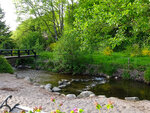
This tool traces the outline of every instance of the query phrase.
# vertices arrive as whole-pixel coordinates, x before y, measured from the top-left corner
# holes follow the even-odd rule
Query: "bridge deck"
[[[22,58],[35,57],[35,55],[23,55],[19,57],[17,56],[5,56],[4,58],[8,59],[21,58]],[[36,56],[38,56],[37,54]]]

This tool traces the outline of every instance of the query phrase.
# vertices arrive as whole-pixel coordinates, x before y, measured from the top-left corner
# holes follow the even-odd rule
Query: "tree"
[[[35,1],[31,0],[14,0],[15,6],[16,4],[17,12],[18,16],[20,16],[24,14],[29,16],[32,17],[39,18],[47,28],[47,31],[49,35],[55,39],[56,42],[60,36],[61,37],[63,31],[64,25],[64,12],[66,1],[67,0],[33,0]]]
[[[83,42],[85,48],[88,47],[87,49],[91,47],[92,49],[99,46],[110,46],[114,49],[118,49],[122,50],[123,49],[128,45],[135,43],[142,45],[144,41],[144,43],[150,43],[149,34],[150,36],[149,28],[150,24],[149,17],[150,13],[149,6],[149,0],[79,0],[78,8],[76,9],[76,13],[74,14],[75,18],[75,20],[74,24],[75,28],[79,30],[81,35],[81,38],[80,38]]]
[[[10,49],[15,47],[14,41],[8,37],[12,36],[11,35],[10,30],[9,32],[9,28],[10,27],[6,26],[4,19],[4,13],[2,9],[1,8],[0,6],[0,49]]]
[[[0,36],[9,36],[10,34],[8,25],[7,27],[4,20],[4,13],[1,8],[0,6]]]
[[[14,31],[12,36],[11,37],[11,38],[16,40],[17,44],[17,48],[22,49],[34,49],[39,51],[44,49],[47,45],[46,40],[48,39],[44,39],[44,37],[42,35],[41,31],[44,31],[45,28],[42,26],[41,26],[42,24],[39,25],[39,21],[38,18],[34,19],[32,18],[30,18],[24,21],[17,27],[16,31]]]

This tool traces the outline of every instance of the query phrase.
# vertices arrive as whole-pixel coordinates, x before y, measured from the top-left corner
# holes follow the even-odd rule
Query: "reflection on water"
[[[135,82],[137,81],[127,80],[120,80],[111,79],[106,81],[105,79],[101,77],[86,76],[78,75],[80,76],[67,75],[63,75],[51,73],[47,73],[40,76],[40,82],[41,84],[45,84],[50,83],[54,85],[52,86],[58,86],[58,81],[63,80],[61,79],[66,79],[70,81],[72,81],[70,85],[64,88],[63,88],[61,92],[65,94],[69,94],[72,93],[78,95],[81,91],[85,90],[89,90],[93,92],[97,95],[105,95],[108,97],[117,97],[123,99],[128,96],[136,96],[140,98],[141,99],[146,99],[150,100],[150,86],[147,85],[143,83]]]

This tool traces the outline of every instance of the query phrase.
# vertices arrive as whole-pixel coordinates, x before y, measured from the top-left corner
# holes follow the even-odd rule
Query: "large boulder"
[[[81,98],[88,97],[92,94],[95,94],[93,92],[89,91],[84,91],[82,92],[76,97]]]
[[[68,94],[67,93],[66,98],[71,99],[75,99],[76,97],[76,95],[74,94]]]
[[[44,88],[48,91],[53,91],[51,90],[52,86],[51,84],[46,84]]]
[[[58,92],[62,90],[58,87],[55,87],[51,90],[54,92]]]

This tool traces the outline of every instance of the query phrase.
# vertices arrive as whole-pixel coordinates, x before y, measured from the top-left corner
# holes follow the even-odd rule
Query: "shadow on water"
[[[66,79],[70,81],[72,81],[70,85],[62,89],[61,93],[68,94],[73,94],[71,93],[78,95],[81,91],[85,90],[89,90],[93,92],[97,95],[105,95],[108,97],[117,97],[123,99],[126,97],[135,96],[140,98],[141,99],[145,99],[150,100],[150,86],[147,85],[143,83],[135,82],[137,81],[128,80],[124,80],[118,79],[120,80],[111,79],[106,81],[105,79],[101,77],[86,76],[78,75],[80,76],[67,75],[63,75],[52,73],[47,72],[47,73],[40,76],[40,83],[43,84],[51,83],[54,86],[58,86],[58,81],[60,81],[62,79]]]

